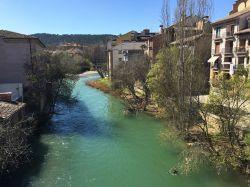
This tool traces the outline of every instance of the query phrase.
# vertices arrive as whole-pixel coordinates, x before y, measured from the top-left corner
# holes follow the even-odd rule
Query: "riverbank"
[[[133,96],[126,91],[114,90],[112,87],[111,82],[107,77],[106,79],[102,79],[96,80],[87,81],[86,84],[87,85],[91,87],[99,90],[103,92],[111,95],[117,97],[121,98],[123,101],[128,102],[126,101],[132,102],[133,98]],[[156,118],[161,119],[166,118],[166,111],[158,106],[155,102],[150,99],[144,111],[141,106],[138,107],[138,111],[142,111],[151,116]],[[141,90],[137,89],[136,88],[137,92],[141,92]]]
[[[207,123],[205,127],[209,131],[205,132],[209,134],[209,142],[204,139],[204,132],[203,125],[204,125],[202,121],[194,121],[198,124],[192,126],[189,130],[189,133],[185,135],[180,134],[179,130],[170,128],[173,132],[171,136],[171,132],[167,132],[165,136],[163,133],[163,137],[167,139],[166,141],[170,141],[171,137],[178,136],[187,143],[187,148],[194,148],[199,147],[199,154],[196,149],[196,153],[192,152],[190,153],[200,155],[200,159],[204,156],[210,158],[209,154],[211,153],[211,159],[213,166],[214,164],[216,169],[218,166],[218,168],[227,170],[228,165],[224,163],[221,163],[220,159],[226,159],[228,163],[233,167],[234,162],[238,164],[234,169],[239,171],[244,175],[248,175],[247,165],[243,164],[236,160],[230,159],[231,155],[226,153],[224,154],[223,150],[230,150],[230,145],[226,139],[220,139],[220,136],[218,127],[219,119],[215,118],[211,113],[206,116]],[[133,99],[132,95],[130,95],[125,91],[117,93],[112,89],[111,84],[109,80],[104,80],[96,80],[87,82],[87,85],[100,90],[104,92],[118,97],[125,101],[129,99]],[[163,118],[167,119],[167,112],[163,110],[159,113],[159,107],[152,101],[150,101],[152,108],[147,106],[144,112],[154,117],[159,118]],[[213,140],[213,147],[209,144]],[[200,117],[203,117],[200,111]],[[222,155],[218,155],[221,153],[222,151]],[[217,152],[218,156],[215,156]],[[241,152],[238,153],[241,154]],[[199,159],[199,157],[196,158]]]
[[[89,71],[85,72],[81,74],[77,75],[80,77],[86,77],[91,75],[98,74],[98,72],[96,71]]]
[[[83,77],[76,83],[73,94],[79,101],[69,109],[61,104],[56,105],[61,109],[60,115],[54,115],[49,124],[42,125],[42,130],[36,147],[37,151],[34,157],[34,161],[29,167],[18,174],[12,180],[12,185],[4,185],[0,183],[0,186],[56,186],[65,187],[72,186],[97,187],[101,186],[116,187],[138,186],[149,187],[155,186],[188,187],[194,187],[198,186],[207,187],[246,187],[243,185],[238,185],[242,182],[236,175],[232,178],[227,175],[218,176],[206,168],[202,168],[200,172],[191,174],[190,176],[173,176],[169,173],[170,169],[178,163],[178,154],[181,148],[174,146],[167,141],[163,143],[160,137],[160,133],[165,129],[164,126],[168,121],[157,120],[143,113],[144,112],[129,116],[123,115],[124,104],[121,100],[85,85],[86,81],[98,79],[98,75],[95,75],[87,77]]]

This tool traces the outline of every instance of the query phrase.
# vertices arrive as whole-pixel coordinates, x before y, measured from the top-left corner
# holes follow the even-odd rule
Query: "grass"
[[[109,79],[105,78],[105,79],[94,80],[92,81],[88,81],[86,84],[91,87],[98,89],[106,93],[112,93],[113,91],[111,85],[111,81]]]
[[[107,78],[102,79],[96,81],[98,82],[110,88],[111,88],[111,80]]]

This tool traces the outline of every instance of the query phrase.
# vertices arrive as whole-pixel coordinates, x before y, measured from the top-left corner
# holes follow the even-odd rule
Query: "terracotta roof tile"
[[[9,118],[19,110],[24,107],[25,107],[26,104],[22,103],[15,103],[17,104],[5,102],[0,101],[0,119],[7,119]]]

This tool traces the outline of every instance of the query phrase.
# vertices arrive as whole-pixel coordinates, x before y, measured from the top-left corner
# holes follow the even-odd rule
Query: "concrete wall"
[[[26,83],[25,78],[25,71],[24,67],[26,63],[31,63],[30,43],[28,39],[6,39],[0,38],[0,84],[3,83],[20,83],[24,84]],[[32,41],[31,39],[31,45],[32,53],[43,48],[39,45],[38,41],[33,39]]]

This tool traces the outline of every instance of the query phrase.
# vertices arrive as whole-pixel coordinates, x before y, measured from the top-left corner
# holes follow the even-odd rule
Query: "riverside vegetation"
[[[55,110],[57,103],[62,103],[66,106],[71,106],[77,102],[76,98],[72,96],[72,92],[79,77],[78,74],[93,69],[96,65],[103,66],[105,56],[105,52],[103,47],[99,45],[93,45],[83,49],[81,54],[75,55],[70,54],[64,49],[60,47],[51,46],[46,50],[35,53],[32,57],[32,64],[25,64],[25,70],[26,78],[29,83],[29,87],[25,91],[24,101],[27,105],[26,109],[28,116],[23,122],[9,126],[0,124],[1,125],[0,132],[0,143],[1,147],[0,152],[0,173],[4,176],[14,172],[26,163],[32,161],[32,144],[34,136],[39,136],[40,125],[49,120],[54,114],[58,114],[62,109]],[[111,36],[100,36],[100,38],[107,38]],[[27,120],[29,116],[32,116],[33,120]],[[104,41],[100,39],[96,42]]]
[[[55,53],[47,51],[42,51],[32,56],[32,64],[26,65],[26,77],[29,82],[29,87],[26,92],[24,100],[27,104],[27,116],[24,121],[22,121],[17,124],[0,124],[0,168],[1,178],[9,175],[14,172],[19,168],[20,168],[26,163],[32,161],[32,143],[35,135],[39,137],[39,124],[49,119],[52,115],[56,113],[55,108],[57,101],[69,105],[76,102],[71,93],[78,78],[77,74],[80,72],[80,65],[72,60],[72,58],[65,53]],[[33,119],[31,121],[31,115]]]
[[[151,65],[147,58],[140,58],[136,57],[132,60],[125,63],[121,63],[114,70],[112,78],[112,88],[127,96],[123,98],[128,102],[129,111],[147,110],[147,105],[153,102],[157,107],[165,112],[164,117],[171,119],[172,123],[162,136],[167,141],[172,141],[174,136],[178,137],[188,143],[188,147],[181,153],[182,162],[178,167],[182,173],[187,174],[196,169],[208,161],[216,169],[219,175],[223,171],[233,172],[234,171],[249,174],[250,153],[250,135],[243,129],[244,120],[249,114],[246,109],[250,99],[250,83],[247,74],[248,70],[240,68],[230,79],[227,79],[222,72],[209,88],[207,85],[207,80],[209,69],[204,65],[210,55],[211,39],[204,38],[199,40],[186,41],[185,23],[188,17],[195,15],[201,18],[208,14],[212,6],[212,2],[208,0],[197,1],[185,0],[177,0],[177,5],[175,17],[177,30],[176,35],[178,44],[171,46],[168,39],[170,34],[166,32],[165,35],[162,48],[157,57],[156,63]],[[168,5],[168,1],[164,1],[163,12],[163,21],[167,26],[171,17]],[[200,97],[205,94],[209,95],[208,103],[202,103]],[[108,85],[97,81],[100,89]],[[174,135],[168,132],[173,129]]]

